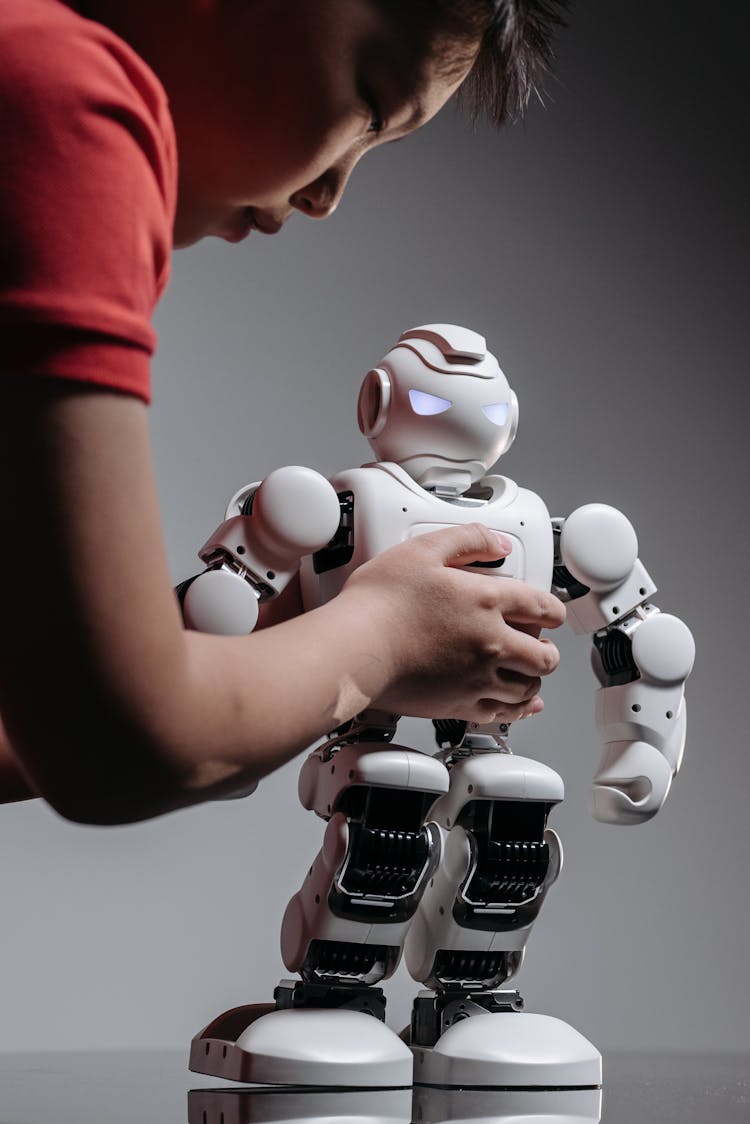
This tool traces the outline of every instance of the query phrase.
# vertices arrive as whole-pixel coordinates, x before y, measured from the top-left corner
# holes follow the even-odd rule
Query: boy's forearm
[[[142,678],[125,707],[89,686],[86,704],[57,709],[52,726],[42,716],[27,723],[30,736],[24,747],[42,795],[62,815],[77,822],[104,824],[133,822],[246,789],[369,704],[389,681],[385,646],[375,641],[365,619],[347,629],[347,603],[343,598],[335,604],[250,636],[230,637],[183,632],[170,662],[153,671],[147,687]],[[6,800],[36,796],[17,769],[8,779]]]
[[[182,697],[188,705],[182,722],[175,714],[168,723],[172,729],[184,729],[174,748],[182,766],[188,770],[191,784],[201,787],[236,776],[244,781],[260,779],[372,703],[386,688],[392,675],[387,642],[367,619],[351,620],[349,600],[342,596],[322,608],[248,637],[222,637],[186,633],[187,675]]]

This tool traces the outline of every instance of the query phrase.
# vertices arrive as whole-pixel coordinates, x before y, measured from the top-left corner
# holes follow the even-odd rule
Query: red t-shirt
[[[150,358],[157,342],[150,318],[168,279],[177,178],[174,131],[164,90],[151,70],[121,39],[58,0],[2,0],[0,7],[0,375],[54,377],[115,388],[150,400]]]

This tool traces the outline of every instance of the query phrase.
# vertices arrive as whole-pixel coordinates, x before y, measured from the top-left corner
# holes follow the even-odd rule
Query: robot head
[[[404,332],[380,364],[366,375],[360,391],[358,406],[358,424],[379,460],[399,463],[422,487],[456,486],[463,490],[486,474],[490,466],[509,448],[515,436],[518,420],[518,402],[494,356],[487,351],[485,339],[471,330],[453,325],[435,324],[418,327]]]

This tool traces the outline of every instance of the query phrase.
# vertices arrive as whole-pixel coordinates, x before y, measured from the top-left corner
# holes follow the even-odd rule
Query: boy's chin
[[[186,248],[193,245],[207,235],[208,231],[202,231],[188,227],[183,223],[176,219],[173,228],[173,247],[176,249]]]
[[[179,237],[175,234],[173,238],[173,248],[176,250],[187,248],[194,245],[208,235],[202,234],[198,234],[189,238],[188,236]]]
[[[178,203],[173,228],[173,244],[176,249],[186,248],[216,233],[216,217],[197,207],[188,205],[178,199]]]
[[[231,243],[242,242],[253,230],[258,229],[252,208],[244,208],[233,208],[226,214],[219,217],[203,218],[202,221],[191,220],[181,216],[178,211],[173,230],[173,244],[176,249],[188,247],[207,237],[215,237]],[[282,224],[274,224],[274,229],[264,230],[264,233],[274,233]]]

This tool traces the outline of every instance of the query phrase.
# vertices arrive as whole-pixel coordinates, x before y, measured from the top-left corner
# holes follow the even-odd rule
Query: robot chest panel
[[[550,517],[542,499],[501,476],[487,477],[483,482],[482,499],[448,501],[420,488],[397,466],[372,466],[342,473],[331,481],[340,495],[346,497],[346,513],[337,551],[329,557],[330,566],[323,556],[303,567],[303,595],[306,607],[324,603],[339,592],[350,573],[360,565],[394,545],[424,533],[479,521],[490,529],[506,533],[513,544],[511,554],[498,564],[470,567],[482,573],[522,580],[538,588],[549,589],[552,577],[553,543]]]

